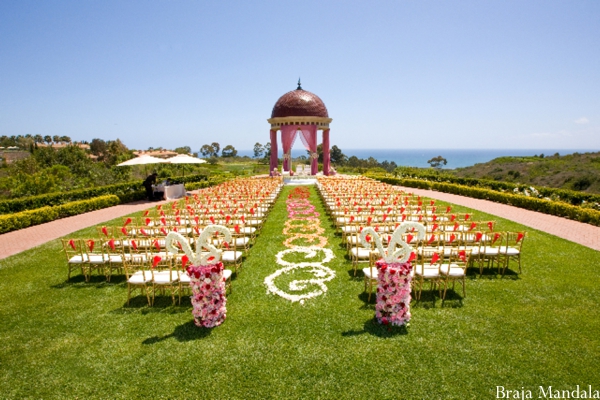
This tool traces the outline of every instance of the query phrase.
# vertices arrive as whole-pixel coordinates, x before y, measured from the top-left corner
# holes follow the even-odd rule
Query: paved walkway
[[[600,227],[538,212],[523,209],[507,205],[486,200],[476,199],[445,193],[429,190],[401,187],[402,190],[423,196],[471,208],[477,210],[501,217],[521,224],[565,239],[582,245],[600,251]]]
[[[401,188],[405,191],[467,207],[511,220],[532,228],[540,230],[596,250],[600,250],[600,227],[595,226],[537,212],[526,210],[503,204],[434,191],[411,188]],[[164,202],[151,202],[144,201],[120,205],[66,218],[0,235],[0,260],[13,255],[67,235],[78,230],[153,207]]]
[[[60,238],[76,231],[108,221],[126,215],[153,207],[158,204],[166,203],[166,201],[155,202],[143,201],[129,203],[90,212],[53,221],[0,235],[0,260],[10,256],[38,246],[52,240]]]

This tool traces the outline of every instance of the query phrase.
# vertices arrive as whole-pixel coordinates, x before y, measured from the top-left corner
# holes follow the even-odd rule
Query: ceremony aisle
[[[412,304],[410,327],[389,329],[374,320],[375,304],[367,301],[362,276],[353,274],[353,268],[314,187],[294,194],[295,187],[284,187],[246,258],[227,298],[227,319],[213,330],[194,326],[189,299],[183,297],[181,305],[173,305],[170,298],[157,299],[154,307],[148,307],[145,297],[137,296],[127,307],[127,289],[123,277],[115,274],[110,281],[94,275],[88,284],[80,274],[66,282],[66,263],[59,241],[52,241],[40,247],[3,260],[0,269],[0,398],[225,398],[229,399],[302,398],[494,398],[498,384],[513,390],[524,388],[537,389],[539,385],[568,388],[578,384],[600,386],[595,362],[600,358],[598,300],[600,253],[538,231],[529,231],[521,275],[502,278],[468,276],[466,300],[450,302],[443,308],[425,301]],[[324,254],[315,259],[330,270],[316,275],[307,267],[276,275],[271,282],[282,292],[299,295],[322,291],[316,295],[294,301],[270,291],[264,280],[286,267],[277,262],[277,255],[289,249],[284,243],[294,234],[288,220],[305,215],[316,218],[309,225],[327,242],[322,245],[334,253],[330,261],[322,262]],[[497,219],[498,229],[519,231],[523,226],[478,212],[479,219]],[[293,280],[322,279],[295,293],[288,288]],[[302,254],[286,254],[280,259],[293,264],[313,261]],[[96,226],[76,233],[81,239],[97,234]],[[307,201],[290,206],[289,197]],[[115,227],[123,224],[120,219],[111,222]],[[456,212],[473,212],[457,206]]]

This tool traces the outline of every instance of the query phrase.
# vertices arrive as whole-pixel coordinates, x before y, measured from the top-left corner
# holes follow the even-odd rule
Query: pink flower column
[[[411,291],[410,283],[412,279],[410,273],[413,265],[409,262],[401,263],[386,263],[382,258],[375,263],[378,270],[378,283],[377,287],[376,318],[379,324],[401,326],[405,325],[410,321],[411,315],[410,311]]]
[[[213,265],[187,266],[187,272],[190,279],[190,284],[192,291],[191,303],[193,308],[192,312],[195,324],[200,327],[212,328],[224,323],[226,316],[226,304],[227,300],[225,294],[226,287],[223,278],[223,264],[220,262]]]
[[[270,130],[271,149],[270,164],[270,168],[269,173],[272,177],[272,174],[273,170],[278,168],[278,158],[277,137],[277,131],[275,130]]]
[[[323,139],[322,143],[323,151],[323,174],[327,176],[329,175],[330,165],[330,146],[329,133],[329,129],[325,130],[323,130]]]

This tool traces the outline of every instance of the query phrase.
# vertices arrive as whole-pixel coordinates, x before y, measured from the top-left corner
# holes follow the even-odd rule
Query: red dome
[[[300,116],[319,117],[323,117],[328,118],[328,112],[324,103],[318,96],[308,91],[301,89],[296,89],[285,94],[279,98],[273,108],[271,118],[282,117],[296,117]]]

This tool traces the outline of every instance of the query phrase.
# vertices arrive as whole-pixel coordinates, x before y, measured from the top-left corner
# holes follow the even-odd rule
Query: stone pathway
[[[123,216],[153,207],[158,204],[163,204],[167,201],[154,202],[142,201],[129,203],[90,212],[53,221],[0,235],[0,260],[23,251],[36,247],[45,243],[62,237],[76,231],[92,226]]]
[[[428,190],[400,187],[405,191],[467,207],[511,220],[532,228],[537,229],[596,250],[600,250],[600,227],[528,210],[522,209],[499,203]],[[0,235],[0,260],[10,256],[62,237],[81,229],[98,224],[123,216],[150,208],[166,202],[153,202],[141,201],[108,208],[66,218]]]
[[[411,192],[423,196],[467,207],[501,217],[524,225],[565,239],[596,250],[600,250],[600,227],[538,212],[523,209],[487,200],[475,199],[462,196],[429,190],[404,187],[398,187],[407,192]]]

